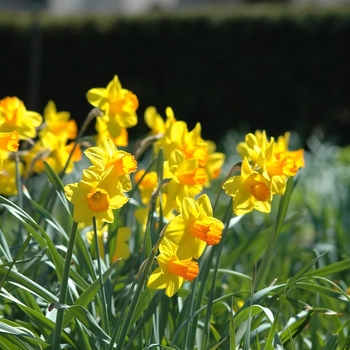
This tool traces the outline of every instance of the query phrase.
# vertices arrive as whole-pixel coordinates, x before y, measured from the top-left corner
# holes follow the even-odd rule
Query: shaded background
[[[76,9],[54,10],[51,2],[24,2],[32,13],[21,12],[0,22],[0,35],[2,66],[0,73],[0,92],[2,97],[15,95],[24,100],[27,108],[42,112],[48,100],[54,100],[58,110],[67,110],[81,124],[91,108],[85,97],[86,92],[92,87],[105,87],[116,73],[124,87],[134,92],[139,98],[140,106],[138,110],[139,124],[130,130],[130,137],[136,137],[149,131],[142,120],[146,106],[154,105],[163,116],[166,107],[171,105],[177,119],[185,120],[191,129],[198,121],[202,123],[203,137],[217,141],[229,129],[238,129],[241,133],[265,128],[272,137],[289,130],[296,130],[303,139],[316,130],[322,131],[326,137],[340,144],[349,144],[350,108],[350,8],[346,6],[330,8],[319,7],[309,8],[290,6],[274,6],[263,4],[244,6],[182,7],[181,2],[164,8],[154,3],[136,16],[132,16],[120,6],[114,14],[108,16],[102,11],[97,15],[91,15],[92,7],[80,12]],[[94,133],[93,125],[88,132]]]

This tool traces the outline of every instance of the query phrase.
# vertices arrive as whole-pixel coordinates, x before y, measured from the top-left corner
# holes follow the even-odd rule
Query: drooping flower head
[[[165,289],[165,293],[168,297],[172,297],[177,292],[184,282],[189,281],[193,281],[197,276],[199,272],[198,263],[190,259],[186,259],[182,260],[177,257],[176,252],[177,246],[165,238],[164,237],[159,247],[160,254],[157,257],[159,267],[154,270],[150,276],[147,284],[148,288],[158,290]]]
[[[0,101],[0,128],[2,132],[11,132],[15,130],[17,131],[20,140],[24,140],[30,138],[35,138],[37,134],[37,128],[41,125],[42,121],[42,117],[39,113],[32,111],[27,111],[26,107],[22,101],[16,97],[6,97]]]
[[[170,221],[165,232],[165,237],[178,246],[177,251],[177,256],[181,259],[186,259],[191,257],[198,259],[202,254],[207,244],[208,245],[214,245],[219,243],[221,238],[222,232],[224,226],[221,221],[213,217],[212,207],[208,197],[205,193],[196,200],[191,198],[185,197],[183,200],[180,214]]]
[[[104,113],[102,119],[106,122],[109,133],[113,138],[117,138],[120,135],[122,128],[129,128],[135,126],[137,123],[137,118],[136,111],[139,104],[136,95],[126,89],[122,88],[121,84],[117,75],[115,75],[113,79],[106,88],[96,88],[90,89],[87,93],[87,99],[90,104],[101,109]]]

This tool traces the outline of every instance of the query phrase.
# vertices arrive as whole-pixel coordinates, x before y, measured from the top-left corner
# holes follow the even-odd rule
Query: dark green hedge
[[[216,140],[230,128],[252,129],[265,128],[272,136],[293,128],[305,136],[315,127],[320,125],[327,134],[336,134],[339,142],[346,143],[350,122],[350,9],[296,11],[289,8],[275,10],[252,7],[252,11],[233,10],[224,12],[206,12],[188,15],[161,15],[128,19],[107,17],[72,18],[63,20],[43,19],[39,28],[33,29],[27,22],[20,24],[15,20],[7,20],[0,24],[1,60],[0,85],[1,98],[7,95],[16,95],[23,99],[28,107],[41,111],[49,99],[54,99],[59,110],[68,110],[76,120],[81,121],[91,109],[84,96],[89,88],[106,86],[115,74],[119,75],[122,85],[136,93],[140,102],[139,114],[140,124],[129,133],[136,135],[148,131],[143,122],[143,112],[148,105],[155,105],[163,116],[166,105],[173,107],[176,117],[186,121],[191,128],[199,120],[202,124],[204,137]],[[30,72],[30,67],[40,66],[38,85]]]

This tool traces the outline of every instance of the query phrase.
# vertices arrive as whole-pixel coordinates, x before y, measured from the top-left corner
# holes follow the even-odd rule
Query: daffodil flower
[[[76,123],[74,120],[70,120],[70,113],[65,111],[58,112],[55,104],[53,101],[49,101],[46,106],[44,110],[44,126],[39,134],[42,141],[45,137],[49,138],[52,137],[52,134],[60,138],[63,142],[67,142],[69,140],[75,140],[77,133],[78,128]]]
[[[123,191],[128,192],[132,187],[129,174],[137,170],[137,163],[133,155],[129,153],[124,151],[118,150],[112,140],[108,138],[102,140],[99,146],[87,148],[84,152],[89,159],[95,167],[97,172],[102,172],[107,169],[111,169],[115,176],[115,180],[119,183]]]
[[[65,194],[68,200],[74,204],[73,218],[76,222],[91,221],[92,217],[95,216],[97,220],[102,220],[111,223],[114,221],[113,209],[118,209],[124,205],[129,199],[123,193],[115,180],[115,176],[111,170],[113,168],[109,168],[101,174],[99,174],[91,170],[87,169],[83,171],[83,177],[81,181],[73,184],[69,184],[65,186]]]
[[[224,226],[221,221],[213,217],[213,210],[208,196],[205,193],[196,200],[191,198],[185,197],[183,200],[181,208],[181,213],[169,222],[165,232],[165,237],[178,246],[177,251],[177,256],[181,259],[186,259],[191,257],[198,259],[202,254],[207,244],[208,245],[214,245],[219,243],[221,238],[222,232]]]
[[[88,102],[94,106],[100,108],[104,113],[103,120],[107,122],[110,135],[114,138],[118,137],[120,135],[122,128],[129,128],[135,126],[137,123],[137,118],[136,111],[138,107],[138,100],[135,94],[126,89],[122,88],[119,78],[115,75],[113,79],[106,88],[96,88],[90,89],[87,93]]]
[[[198,166],[198,161],[196,158],[186,159],[184,154],[178,150],[173,150],[168,161],[169,170],[169,174],[172,178],[165,190],[168,195],[174,202],[177,207],[174,209],[178,210],[184,197],[188,197],[193,198],[202,191],[203,187],[207,180],[206,172],[204,168]]]
[[[6,97],[0,101],[0,127],[1,131],[6,132],[11,132],[15,129],[18,133],[19,139],[22,140],[30,138],[35,138],[37,134],[36,128],[42,124],[42,117],[39,113],[32,111],[27,111],[26,107],[22,101],[16,97]]]
[[[160,254],[157,257],[159,267],[153,271],[148,280],[147,287],[149,288],[158,290],[165,289],[165,293],[168,297],[172,297],[180,288],[185,281],[193,281],[197,276],[199,272],[198,263],[190,259],[181,260],[177,257],[176,252],[177,246],[165,238],[164,237],[159,247]]]
[[[262,174],[251,169],[248,159],[245,157],[242,164],[241,171],[241,175],[232,177],[224,183],[223,188],[227,194],[234,198],[233,209],[236,215],[243,215],[255,209],[262,212],[270,212],[271,208],[272,193],[271,188],[271,181],[266,172]]]

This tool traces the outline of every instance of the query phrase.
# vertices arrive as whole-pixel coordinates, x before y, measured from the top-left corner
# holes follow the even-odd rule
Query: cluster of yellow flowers
[[[9,138],[10,142],[7,147],[3,143],[1,149],[2,155],[0,181],[0,194],[9,196],[17,194],[16,177],[16,163],[10,152],[17,151],[19,146],[19,140],[26,144],[18,153],[21,162],[17,163],[21,177],[27,178],[33,173],[39,173],[44,171],[44,159],[57,173],[63,170],[69,158],[74,143],[70,141],[75,140],[77,133],[77,126],[74,120],[69,120],[70,116],[69,112],[57,112],[54,102],[49,101],[44,111],[44,119],[39,113],[27,110],[23,102],[18,97],[6,97],[0,101],[0,130],[2,132],[4,143]],[[73,162],[80,160],[81,156],[79,147],[77,147],[68,165],[66,172],[73,171]]]
[[[153,142],[153,160],[162,151],[164,160],[162,173],[166,182],[162,183],[153,167],[137,170],[138,165],[134,155],[116,148],[129,145],[127,129],[137,124],[138,99],[132,92],[122,87],[119,78],[115,76],[106,88],[93,88],[87,92],[87,101],[98,109],[96,121],[96,145],[86,148],[84,153],[92,165],[83,171],[81,181],[64,186],[66,197],[74,205],[73,218],[83,229],[91,226],[92,218],[96,219],[100,254],[104,257],[104,244],[108,224],[114,221],[114,210],[122,207],[130,198],[126,195],[132,188],[132,173],[139,193],[139,204],[135,216],[142,226],[146,224],[149,210],[153,210],[164,217],[167,222],[163,237],[158,246],[159,252],[157,256],[158,267],[151,273],[147,284],[150,289],[164,289],[169,297],[174,295],[185,281],[192,281],[199,273],[198,261],[207,246],[214,245],[220,242],[224,224],[213,216],[213,210],[209,198],[203,191],[205,187],[210,187],[212,180],[218,178],[225,160],[225,154],[216,151],[215,143],[202,139],[200,122],[189,132],[186,122],[176,119],[170,106],[166,110],[165,121],[154,107],[148,107],[143,118],[151,130],[149,137]],[[57,112],[54,102],[49,101],[44,111],[44,117],[35,112],[27,111],[22,101],[15,97],[7,97],[0,101],[0,152],[1,157],[0,194],[9,195],[16,194],[15,160],[10,157],[10,152],[17,151],[19,139],[27,143],[18,153],[21,161],[17,163],[24,178],[43,171],[45,161],[58,173],[62,172],[69,173],[82,156],[81,150],[77,142],[77,125],[68,112]],[[297,174],[299,168],[304,167],[303,150],[292,152],[288,150],[289,136],[288,132],[275,142],[273,138],[268,139],[264,131],[246,135],[245,142],[240,143],[237,149],[242,158],[241,173],[226,180],[222,187],[226,193],[234,198],[233,210],[236,215],[242,215],[254,209],[264,212],[270,212],[273,194],[283,195],[286,188],[286,179]],[[117,246],[111,259],[128,258],[130,253],[126,242],[132,233],[129,227],[119,227],[117,235]],[[90,243],[94,234],[89,230],[86,237]]]
[[[241,175],[231,177],[224,183],[223,188],[227,194],[234,198],[233,209],[236,215],[243,215],[255,209],[262,212],[270,212],[271,208],[271,202],[274,194],[283,195],[285,191],[287,178],[291,176],[295,176],[300,168],[304,167],[303,148],[296,151],[289,151],[288,148],[290,133],[286,133],[278,138],[277,142],[271,137],[269,141],[265,132],[256,131],[256,133],[246,135],[245,142],[242,142],[237,145],[237,150],[243,159],[241,170]]]

